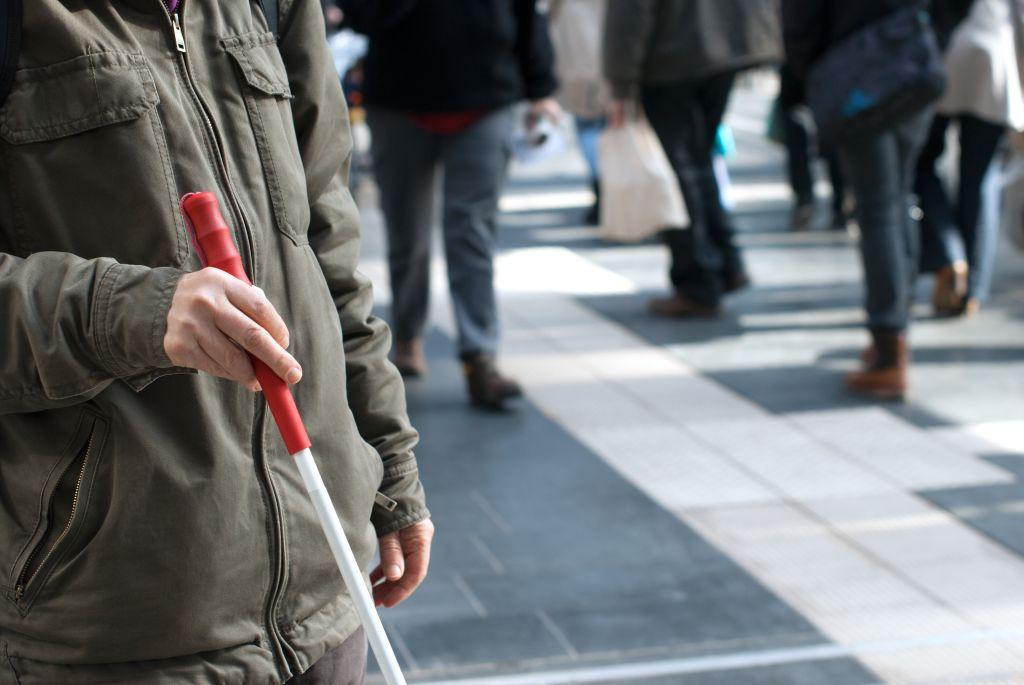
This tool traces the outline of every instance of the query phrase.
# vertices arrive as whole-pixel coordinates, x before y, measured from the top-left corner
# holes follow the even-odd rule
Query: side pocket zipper
[[[15,585],[15,598],[20,600],[34,580],[46,566],[48,561],[59,548],[70,531],[78,513],[82,484],[89,465],[96,431],[95,424],[90,431],[86,445],[80,456],[72,460],[61,474],[50,500],[48,530],[52,530],[55,503],[68,479],[74,477],[74,486],[70,509],[63,527],[51,543],[47,544],[48,534],[44,536],[29,555]]]

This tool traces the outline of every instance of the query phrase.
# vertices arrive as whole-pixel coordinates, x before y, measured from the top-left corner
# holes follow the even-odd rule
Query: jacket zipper
[[[268,513],[273,525],[270,542],[274,556],[272,570],[273,577],[267,603],[265,619],[275,658],[283,660],[293,672],[297,672],[293,665],[296,659],[279,628],[276,618],[284,576],[283,528],[279,499],[263,454],[261,434],[266,412],[263,398],[257,398],[252,431],[253,458],[257,468],[257,477],[268,505]],[[188,57],[187,46],[180,18],[186,3],[182,0],[177,11],[172,15],[161,0],[161,5],[170,20],[176,47],[181,57],[187,87],[203,122],[210,139],[225,195],[238,222],[239,232],[244,242],[243,249],[248,262],[248,273],[252,282],[257,283],[255,251],[252,233],[242,208],[234,193],[224,153],[223,143],[210,111],[198,90]],[[289,665],[288,652],[293,656]]]
[[[251,229],[241,205],[234,192],[224,153],[222,139],[209,109],[199,92],[189,61],[185,38],[180,19],[185,4],[183,0],[177,12],[171,15],[162,1],[161,5],[170,18],[177,50],[180,54],[185,76],[184,80],[207,133],[212,143],[216,165],[222,181],[224,193],[240,229],[239,234],[242,240],[244,254],[246,258],[250,280],[256,284],[256,263],[254,245]]]
[[[42,551],[44,547],[45,536],[30,554],[15,584],[15,597],[20,600],[27,589],[47,565],[54,553],[60,546],[70,531],[78,513],[78,509],[83,481],[89,464],[95,433],[94,428],[90,433],[78,471],[74,488],[71,506],[67,521],[59,534],[47,548],[39,563],[33,566],[33,562]],[[68,465],[61,475],[57,482],[54,493],[58,491],[60,486],[69,475],[78,461],[74,459]]]
[[[296,656],[284,637],[277,620],[277,613],[287,571],[284,547],[283,517],[281,511],[281,502],[272,478],[265,454],[262,436],[267,413],[265,401],[258,395],[255,402],[256,430],[253,436],[253,450],[255,466],[260,481],[266,485],[266,505],[274,526],[272,533],[276,565],[273,572],[274,576],[267,601],[266,620],[270,630],[279,643],[283,658],[287,659],[291,655],[291,664],[297,664]],[[293,672],[297,672],[293,666]]]

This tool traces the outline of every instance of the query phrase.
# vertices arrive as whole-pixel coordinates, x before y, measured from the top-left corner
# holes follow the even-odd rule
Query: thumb
[[[404,575],[405,560],[401,544],[397,533],[391,533],[380,538],[380,548],[381,566],[388,581],[397,581]]]

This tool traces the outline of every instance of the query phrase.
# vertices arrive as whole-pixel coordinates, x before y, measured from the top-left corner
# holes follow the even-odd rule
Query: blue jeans
[[[984,301],[990,290],[999,226],[999,194],[992,162],[1004,134],[1004,127],[969,115],[954,117],[959,123],[959,179],[955,207],[936,171],[936,163],[945,151],[947,129],[954,119],[940,115],[935,117],[917,165],[915,185],[923,213],[921,270],[932,271],[964,260],[969,266],[969,296]]]
[[[592,119],[576,118],[576,124],[577,136],[581,151],[590,172],[592,179],[596,181],[599,177],[598,140],[606,125],[606,119],[602,118]]]
[[[388,235],[388,257],[393,300],[392,324],[396,338],[405,341],[422,338],[429,308],[431,251],[437,186],[441,182],[442,224],[449,285],[458,333],[458,345],[460,356],[495,355],[499,336],[493,269],[493,258],[499,195],[504,183],[510,156],[513,121],[512,108],[497,109],[468,127],[453,134],[433,134],[414,122],[402,112],[370,107],[367,120],[373,135],[372,158]]]
[[[902,330],[908,326],[919,253],[919,230],[911,213],[911,192],[918,153],[923,142],[931,116],[930,111],[925,111],[875,136],[842,146],[839,152],[845,174],[856,200],[856,215],[860,228],[860,249],[865,278],[868,325],[874,329]]]

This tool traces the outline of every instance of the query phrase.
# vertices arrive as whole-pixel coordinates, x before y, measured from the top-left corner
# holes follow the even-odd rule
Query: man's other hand
[[[431,545],[435,530],[432,522],[428,519],[379,538],[381,563],[370,575],[375,605],[389,608],[394,607],[412,595],[426,577],[429,565]]]
[[[173,364],[206,372],[216,376],[236,381],[255,391],[260,389],[246,351],[265,362],[276,374],[290,384],[296,384],[303,374],[300,365],[285,349],[289,343],[289,333],[285,323],[261,289],[247,284],[220,270],[209,267],[183,276],[178,283],[167,318],[167,330],[163,342],[165,351]]]

